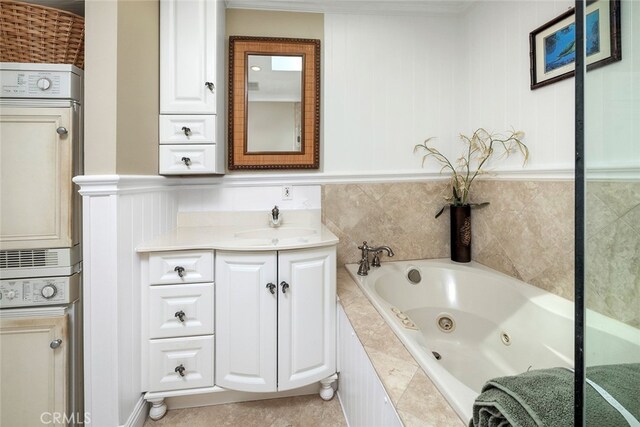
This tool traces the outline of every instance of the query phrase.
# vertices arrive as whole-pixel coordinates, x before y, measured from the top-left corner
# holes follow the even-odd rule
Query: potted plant
[[[442,214],[447,206],[449,206],[451,221],[451,260],[459,262],[469,262],[471,258],[471,206],[486,206],[489,202],[475,203],[470,203],[470,189],[475,179],[481,174],[486,173],[483,169],[489,160],[497,153],[501,154],[501,158],[505,158],[515,153],[520,153],[523,157],[523,167],[528,159],[529,153],[527,146],[523,143],[524,133],[520,131],[512,131],[506,135],[491,133],[480,127],[470,137],[461,133],[460,137],[466,147],[465,151],[461,157],[457,159],[455,165],[435,147],[429,145],[434,138],[429,138],[422,143],[415,146],[414,153],[422,150],[427,152],[423,157],[422,165],[430,157],[442,165],[441,171],[451,171],[451,196],[446,197],[447,203],[435,214],[436,218]]]

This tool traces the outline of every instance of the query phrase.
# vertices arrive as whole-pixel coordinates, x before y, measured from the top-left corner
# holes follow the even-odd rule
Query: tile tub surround
[[[474,210],[472,214],[473,250],[473,259],[491,268],[570,300],[574,298],[574,181],[517,181],[485,180],[477,183],[473,189],[473,200],[478,202],[489,201],[489,206]]]
[[[334,184],[322,185],[322,221],[340,240],[337,251],[337,264],[341,266],[347,263],[359,262],[359,252],[356,248],[365,240],[371,245],[390,245],[395,253],[394,260],[440,258],[449,256],[449,219],[447,214],[435,219],[436,210],[444,203],[444,195],[448,188],[448,180],[440,181],[370,184]],[[387,255],[382,255],[383,262]]]
[[[473,259],[494,269],[566,298],[573,299],[574,278],[574,186],[572,181],[523,181],[485,180],[474,183],[473,201],[489,201],[491,205],[472,211]],[[340,240],[337,257],[339,266],[360,261],[357,247],[366,239],[370,245],[390,245],[396,253],[395,260],[446,258],[450,257],[449,240],[449,216],[446,212],[438,219],[434,218],[435,213],[444,203],[444,196],[449,193],[448,180],[404,183],[324,185],[322,190],[323,222]]]
[[[585,267],[586,271],[585,296],[587,307],[605,315],[640,329],[640,181],[588,181],[586,187],[586,258]]]
[[[422,369],[394,333],[343,267],[339,267],[337,274],[337,292],[345,312],[375,369],[385,389],[405,426],[461,427],[465,425],[459,418]]]

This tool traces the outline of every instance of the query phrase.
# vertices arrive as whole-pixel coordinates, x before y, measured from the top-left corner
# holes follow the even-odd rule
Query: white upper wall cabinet
[[[216,1],[206,0],[162,0],[160,4],[160,114],[216,114],[216,95],[217,91],[216,66]]]
[[[160,0],[160,108],[159,131],[159,174],[164,175],[199,175],[224,174],[224,82],[225,0]]]

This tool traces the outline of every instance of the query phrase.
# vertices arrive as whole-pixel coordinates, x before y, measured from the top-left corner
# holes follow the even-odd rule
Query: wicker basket
[[[84,18],[71,13],[53,8],[25,3],[4,0],[0,0],[0,61],[7,62],[34,63],[55,63],[72,64],[80,68],[84,68]]]

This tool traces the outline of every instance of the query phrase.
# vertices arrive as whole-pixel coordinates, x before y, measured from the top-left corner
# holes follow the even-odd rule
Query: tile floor
[[[194,408],[170,410],[160,421],[146,420],[144,427],[161,427],[172,426],[205,427],[230,426],[253,427],[342,427],[347,425],[338,400],[336,396],[330,401],[324,401],[317,395],[307,395],[294,397],[228,404]]]

